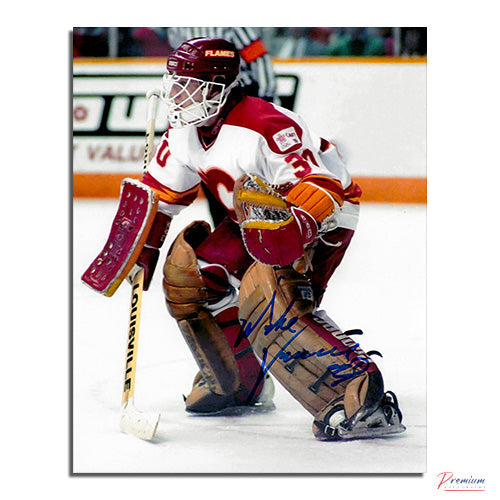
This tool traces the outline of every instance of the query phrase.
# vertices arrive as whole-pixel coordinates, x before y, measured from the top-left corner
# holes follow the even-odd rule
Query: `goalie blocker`
[[[159,196],[151,187],[133,179],[127,178],[122,181],[118,208],[112,224],[108,239],[104,247],[82,276],[82,281],[92,289],[106,296],[111,297],[137,264],[145,269],[144,290],[148,290],[159,256],[159,250],[165,238],[171,218],[158,211]]]

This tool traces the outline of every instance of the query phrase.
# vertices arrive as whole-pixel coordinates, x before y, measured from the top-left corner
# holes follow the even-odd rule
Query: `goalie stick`
[[[146,141],[144,153],[144,162],[143,171],[144,173],[152,158],[154,145],[155,129],[155,124],[160,94],[159,89],[153,89],[148,91],[146,96],[148,105],[147,106],[146,131]]]
[[[140,321],[144,275],[144,269],[139,267],[132,280],[132,288],[130,308],[128,336],[127,344],[125,370],[121,411],[120,427],[123,432],[134,435],[145,440],[150,440],[154,437],[160,418],[160,414],[146,413],[137,409],[134,404],[135,375],[136,371],[138,339]]]
[[[153,440],[160,418],[160,414],[143,412],[136,408],[134,402],[135,376],[136,371],[138,340],[144,280],[144,269],[135,265],[131,273],[131,280],[132,290],[130,308],[124,381],[121,406],[120,427],[122,432],[134,435],[142,439]],[[155,130],[155,124],[159,95],[159,90],[154,89],[147,92],[147,106],[146,141],[144,155],[144,172],[151,160],[153,153]]]

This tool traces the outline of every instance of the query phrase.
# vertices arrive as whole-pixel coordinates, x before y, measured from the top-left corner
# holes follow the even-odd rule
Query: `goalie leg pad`
[[[378,372],[378,368],[368,355],[355,342],[336,327],[325,328],[323,320],[313,313],[313,299],[310,284],[304,276],[290,269],[275,270],[271,267],[256,263],[249,268],[242,281],[240,289],[240,319],[244,326],[244,333],[253,345],[256,354],[261,360],[265,372],[270,371],[295,399],[299,401],[314,417],[333,401],[346,397],[349,401],[349,411],[354,414],[364,404],[366,396],[365,380],[370,373]]]
[[[104,247],[82,276],[82,281],[94,290],[107,296],[112,296],[132,269],[138,258],[143,248],[154,221],[158,205],[159,197],[150,187],[138,181],[127,178],[122,182],[118,209],[113,221],[108,239]]]
[[[210,226],[204,222],[194,222],[180,233],[170,248],[163,270],[163,287],[168,310],[177,321],[181,331],[198,365],[202,375],[210,390],[217,395],[228,395],[234,393],[240,385],[240,379],[238,369],[230,344],[213,316],[205,307],[212,296],[201,273],[196,256],[195,249],[210,233]]]

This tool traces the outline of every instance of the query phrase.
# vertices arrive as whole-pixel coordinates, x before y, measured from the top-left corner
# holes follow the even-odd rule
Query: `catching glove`
[[[234,205],[245,246],[254,259],[264,264],[283,267],[292,264],[304,255],[305,247],[313,241],[319,229],[314,218],[307,212],[300,208],[291,205],[283,197],[255,175],[244,174],[237,180],[234,190]]]

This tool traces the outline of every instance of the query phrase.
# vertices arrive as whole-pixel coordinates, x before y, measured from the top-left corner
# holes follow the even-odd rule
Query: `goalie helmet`
[[[230,92],[238,84],[239,78],[240,57],[237,49],[233,44],[223,39],[196,38],[183,43],[167,60],[167,71],[163,78],[161,97],[167,106],[169,121],[174,128],[189,126],[202,126],[211,118],[217,116],[225,103]]]

